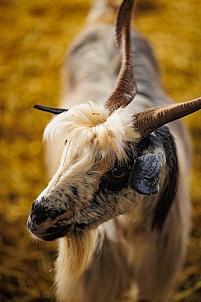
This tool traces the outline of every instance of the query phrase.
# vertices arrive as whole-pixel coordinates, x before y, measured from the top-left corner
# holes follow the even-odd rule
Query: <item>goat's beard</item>
[[[78,283],[83,274],[90,266],[93,260],[95,252],[99,251],[102,245],[103,240],[103,236],[97,228],[96,230],[89,231],[80,236],[77,236],[72,234],[64,237],[59,240],[59,248],[58,257],[56,261],[56,274],[55,278],[56,288],[56,294],[59,301],[65,301],[72,302],[72,293],[74,289]],[[80,291],[78,288],[76,290]]]

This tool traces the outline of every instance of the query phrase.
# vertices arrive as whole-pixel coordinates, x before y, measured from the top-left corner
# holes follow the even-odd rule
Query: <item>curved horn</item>
[[[134,127],[138,129],[143,138],[144,137],[145,137],[160,127],[165,124],[176,120],[192,113],[200,109],[201,109],[201,98],[198,98],[187,102],[175,104],[164,105],[147,109],[134,115]]]
[[[116,85],[112,93],[106,102],[106,106],[110,111],[110,113],[122,106],[127,106],[132,100],[136,94],[137,90],[136,85],[136,81],[134,75],[133,66],[132,49],[131,42],[130,25],[131,21],[132,9],[134,4],[134,0],[124,0],[119,10],[116,21],[115,25],[116,33],[116,45],[121,57],[122,64],[119,76],[118,77]]]
[[[44,106],[40,105],[34,105],[33,108],[43,111],[55,114],[59,114],[63,112],[68,111],[68,109],[54,108]]]

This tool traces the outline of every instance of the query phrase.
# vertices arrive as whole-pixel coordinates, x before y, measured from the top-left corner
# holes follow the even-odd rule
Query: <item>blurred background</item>
[[[0,301],[21,301],[25,302],[53,301],[52,290],[54,271],[54,261],[56,257],[56,243],[38,242],[33,242],[26,228],[26,221],[33,201],[46,186],[48,181],[44,169],[42,134],[45,126],[50,119],[50,115],[31,109],[35,103],[50,106],[57,106],[60,98],[60,71],[66,50],[68,46],[85,25],[85,20],[93,0],[35,0],[31,1],[23,0],[0,0],[0,175]],[[201,92],[201,0],[137,0],[135,23],[136,28],[146,36],[152,45],[161,67],[164,86],[169,95],[176,101],[184,101],[199,97]],[[191,197],[193,206],[192,221],[192,229],[186,258],[180,280],[171,301],[201,302],[201,111],[184,119],[190,130],[194,152],[193,168],[190,181]]]

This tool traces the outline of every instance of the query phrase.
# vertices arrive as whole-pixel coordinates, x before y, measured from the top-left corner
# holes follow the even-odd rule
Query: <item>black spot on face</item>
[[[103,192],[105,188],[112,191],[119,191],[123,189],[124,188],[128,187],[128,184],[129,176],[132,170],[132,168],[134,164],[134,159],[132,150],[131,147],[129,151],[127,151],[128,158],[127,162],[123,163],[120,163],[116,162],[112,170],[106,173],[101,177],[100,182],[100,190],[101,188]]]
[[[124,170],[120,169],[122,170],[119,169],[119,173],[122,173],[122,176],[120,177],[116,177],[114,176],[112,171],[105,174],[101,177],[100,182],[100,188],[105,188],[112,191],[119,191],[122,189],[127,187],[128,185],[129,172],[128,169],[125,168]]]
[[[74,196],[78,196],[78,191],[76,187],[75,186],[71,186],[70,188]]]

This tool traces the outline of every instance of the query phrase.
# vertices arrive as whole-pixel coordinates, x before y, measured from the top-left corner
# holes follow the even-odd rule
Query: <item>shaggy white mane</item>
[[[44,140],[53,140],[55,144],[58,144],[58,148],[66,143],[66,148],[62,158],[63,164],[67,165],[71,163],[83,158],[85,155],[89,156],[89,153],[97,158],[104,158],[112,153],[116,156],[119,161],[125,160],[126,156],[125,148],[126,142],[137,141],[140,137],[139,133],[134,130],[132,117],[127,110],[121,108],[115,111],[110,115],[108,110],[104,106],[104,104],[95,104],[91,102],[75,106],[67,112],[64,112],[55,117],[47,126],[44,133]]]

